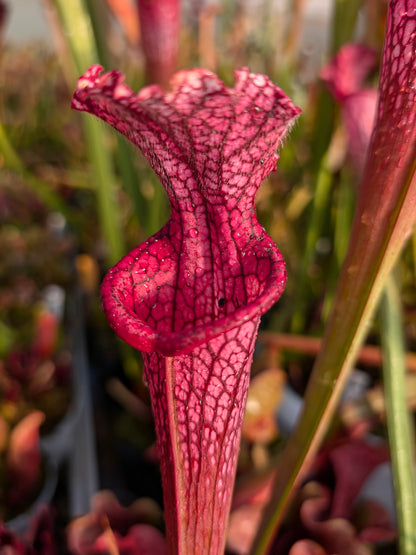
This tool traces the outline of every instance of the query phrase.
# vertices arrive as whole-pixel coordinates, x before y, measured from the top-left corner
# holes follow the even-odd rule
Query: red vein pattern
[[[390,0],[387,21],[379,89],[379,99],[374,130],[369,149],[369,155],[362,183],[363,193],[359,199],[359,213],[371,204],[378,203],[376,210],[379,214],[384,213],[386,218],[382,225],[390,224],[391,209],[394,205],[393,195],[398,201],[407,188],[409,173],[414,171],[416,151],[416,111],[415,107],[416,83],[416,58],[414,54],[416,50],[416,0]],[[409,199],[404,209],[411,211]],[[367,215],[363,214],[363,219],[367,219]]]
[[[153,168],[169,196],[171,215],[166,225],[157,233],[122,259],[107,275],[102,286],[103,307],[110,324],[119,336],[143,353],[161,455],[168,543],[172,552],[199,554],[223,552],[225,527],[230,503],[251,363],[260,316],[276,302],[284,289],[286,277],[284,262],[276,246],[257,221],[254,208],[254,197],[261,182],[275,167],[278,158],[276,151],[300,110],[265,76],[252,74],[246,69],[236,72],[235,88],[227,88],[213,73],[203,70],[182,71],[174,76],[171,93],[164,93],[156,86],[146,87],[137,96],[126,86],[118,72],[101,74],[102,68],[93,65],[79,81],[72,103],[74,108],[95,114],[116,128],[138,146]]]
[[[385,135],[386,143],[391,134],[386,128],[394,126],[401,130],[400,135],[404,134],[406,138],[414,131],[416,112],[414,108],[416,89],[416,59],[414,54],[416,47],[416,2],[412,0],[390,0],[383,59],[380,80],[380,101],[378,113],[377,127],[380,136]]]

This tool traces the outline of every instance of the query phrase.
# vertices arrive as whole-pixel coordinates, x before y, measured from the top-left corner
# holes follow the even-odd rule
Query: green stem
[[[112,264],[117,262],[125,252],[124,244],[119,217],[119,210],[116,196],[115,177],[111,160],[108,154],[108,147],[105,140],[106,132],[99,123],[91,118],[83,118],[84,128],[94,181],[97,185],[98,210],[102,232],[108,248],[107,263]],[[67,39],[77,70],[80,75],[90,66],[99,61],[93,34],[91,22],[82,0],[54,0],[57,7],[61,23],[65,31]]]
[[[125,138],[121,136],[117,136],[117,144],[116,161],[120,171],[123,185],[132,202],[134,207],[134,212],[138,223],[149,235],[149,209],[148,202],[141,193],[139,185],[139,179],[131,156],[138,156],[136,151],[133,155],[131,146],[126,142]],[[160,225],[156,228],[160,229]]]
[[[84,130],[88,146],[89,158],[91,163],[93,175],[97,185],[97,195],[98,209],[103,236],[104,236],[108,249],[107,261],[111,265],[116,264],[125,253],[124,241],[121,230],[121,226],[118,215],[118,202],[116,196],[115,178],[109,158],[106,154],[106,150],[103,138],[103,130],[97,121],[87,118],[83,118]]]
[[[404,359],[405,354],[403,332],[401,304],[399,292],[393,276],[390,275],[381,301],[381,334],[383,353],[383,371],[387,421],[394,484],[395,490],[400,550],[401,555],[413,555],[416,551],[416,491],[415,486],[413,446],[414,431],[411,425],[410,416],[406,401],[406,386],[405,377],[406,371]]]
[[[350,233],[354,210],[354,195],[351,182],[346,178],[345,171],[341,176],[338,191],[338,196],[336,202],[333,250],[333,254],[329,270],[328,283],[322,308],[322,320],[326,322],[331,308],[335,293],[338,278],[348,247],[348,240]]]
[[[154,234],[160,227],[162,221],[167,219],[166,211],[167,207],[166,196],[159,182],[154,179],[154,176],[149,176],[152,180],[153,185],[154,189],[154,194],[149,209],[147,230],[150,234]]]
[[[310,463],[315,456],[337,404],[360,347],[363,342],[386,280],[398,258],[414,224],[416,213],[416,160],[414,153],[416,146],[412,144],[406,152],[407,158],[400,165],[393,159],[390,167],[382,176],[369,170],[367,187],[355,214],[348,250],[343,266],[330,316],[326,325],[322,346],[315,363],[304,398],[304,409],[297,427],[288,442],[277,477],[272,496],[256,539],[253,554],[262,555],[270,548],[280,526],[285,512]],[[386,183],[392,182],[397,186],[391,190],[390,196],[373,193],[383,177]]]
[[[126,142],[125,138],[117,135],[116,154],[116,163],[121,175],[123,187],[132,201],[137,222],[147,231],[148,209],[147,211],[146,201],[141,193],[139,185],[139,179],[132,158],[132,151],[130,145]],[[86,0],[86,7],[91,20],[98,55],[100,62],[104,67],[109,68],[112,66],[112,57],[107,45],[107,39],[106,30],[108,23],[105,19],[103,11],[104,6],[98,3],[94,0]]]
[[[294,300],[294,305],[291,329],[292,333],[299,333],[304,330],[305,322],[307,311],[307,302],[308,298],[307,283],[309,278],[308,271],[314,259],[316,244],[320,236],[325,218],[326,210],[329,204],[330,193],[333,181],[333,175],[327,166],[327,156],[323,156],[317,180],[316,188],[313,196],[312,207],[307,233],[303,256],[296,286],[296,296]]]
[[[103,11],[106,7],[104,3],[100,2],[96,2],[96,0],[84,0],[86,12],[88,14],[91,24],[95,47],[101,64],[106,67],[109,68],[112,62],[110,53],[107,47],[108,29],[108,23],[106,15],[108,15]]]
[[[333,22],[332,47],[332,52],[336,53],[342,45],[349,41],[353,35],[359,10],[363,4],[363,0],[336,0],[334,9]]]
[[[73,57],[77,71],[81,75],[89,66],[99,61],[93,33],[92,25],[84,4],[83,0],[73,0],[70,2],[63,0],[53,0],[56,6],[61,23],[63,26],[67,41]]]

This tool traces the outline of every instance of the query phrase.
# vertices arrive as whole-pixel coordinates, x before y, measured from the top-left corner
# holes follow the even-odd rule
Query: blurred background
[[[104,125],[69,109],[77,79],[93,62],[122,71],[133,91],[155,81],[165,88],[174,70],[206,66],[232,87],[234,70],[246,65],[254,72],[266,73],[304,111],[281,152],[278,167],[263,184],[255,201],[259,219],[280,249],[286,261],[289,277],[285,295],[262,320],[243,432],[235,504],[228,546],[231,553],[247,553],[250,534],[244,529],[255,530],[264,497],[286,439],[293,427],[302,404],[302,397],[328,315],[346,248],[364,156],[376,103],[379,60],[383,42],[387,2],[376,0],[228,0],[165,2],[180,12],[177,28],[173,22],[170,55],[158,61],[138,11],[141,1],[118,0],[16,0],[0,2],[0,511],[5,541],[7,530],[33,538],[45,528],[56,552],[96,553],[68,548],[67,524],[91,511],[90,500],[99,490],[110,490],[114,496],[103,500],[125,523],[134,518],[163,530],[162,499],[154,434],[147,390],[141,379],[141,356],[120,342],[109,328],[101,311],[99,288],[103,275],[122,255],[157,231],[168,218],[169,208],[163,190],[140,153]],[[319,467],[328,491],[347,491],[351,484],[342,480],[360,460],[368,463],[357,497],[373,469],[388,461],[380,366],[379,329],[375,322],[329,434],[342,444],[344,465],[330,467],[330,455]],[[414,245],[409,243],[396,272],[403,303],[408,357],[408,404],[414,406],[416,311]],[[395,528],[392,487],[384,487],[388,499],[374,501],[382,506],[384,525],[377,523],[380,536],[365,545],[386,545],[394,552]],[[340,57],[336,69],[325,69],[343,47],[352,43],[363,49]],[[338,513],[359,527],[350,499]],[[345,100],[364,96],[373,100],[352,110]],[[292,538],[315,536],[303,523]],[[141,505],[126,516],[118,502],[128,507],[139,499]],[[355,85],[348,92],[342,91],[343,79]],[[49,509],[39,517],[39,505]],[[70,537],[81,534],[84,523]],[[367,450],[369,433],[374,441]],[[294,531],[294,521],[286,525]]]

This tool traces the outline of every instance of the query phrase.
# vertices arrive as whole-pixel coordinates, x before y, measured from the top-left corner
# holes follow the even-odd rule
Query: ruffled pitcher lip
[[[136,93],[126,84],[123,73],[118,70],[105,71],[104,67],[99,64],[93,64],[78,80],[71,102],[71,108],[80,111],[89,111],[84,103],[85,97],[96,91],[100,92],[105,91],[114,99],[127,101],[133,105],[149,99],[153,97],[158,98],[170,97],[185,80],[199,79],[203,77],[218,78],[210,69],[198,68],[180,70],[171,77],[168,92],[155,83],[146,86]],[[284,104],[287,111],[287,120],[293,120],[303,111],[291,101],[279,87],[273,84],[275,90]],[[261,78],[262,82],[271,83],[266,75],[252,73],[246,65],[234,71],[236,80],[235,87],[242,86],[243,76]],[[229,92],[233,91],[220,81],[211,84],[212,92],[223,89]]]
[[[300,111],[283,92],[264,75],[251,73],[247,67],[235,72],[235,86],[229,89],[213,72],[202,69],[179,71],[171,80],[171,92],[165,93],[157,86],[144,87],[137,95],[125,85],[123,75],[116,71],[101,74],[102,66],[94,65],[80,78],[72,102],[73,108],[91,113],[106,121],[133,142],[149,161],[168,193],[172,211],[190,210],[199,204],[222,205],[225,214],[236,212],[219,221],[230,228],[227,236],[241,233],[235,229],[245,211],[247,223],[254,214],[254,196],[263,179],[276,167],[277,149]],[[271,239],[267,237],[261,247],[260,259],[268,262],[267,268],[258,275],[260,287],[245,291],[241,297],[250,299],[244,304],[236,297],[224,312],[210,307],[213,299],[207,297],[207,314],[192,316],[194,300],[191,293],[188,304],[189,310],[186,318],[179,317],[169,328],[169,318],[175,318],[175,311],[163,318],[166,331],[158,326],[156,312],[152,314],[151,303],[147,307],[148,292],[129,289],[138,284],[131,282],[126,274],[117,276],[118,271],[124,271],[128,265],[127,274],[133,269],[126,257],[107,274],[102,287],[103,308],[111,326],[120,337],[135,348],[147,352],[156,352],[166,356],[188,353],[194,348],[251,320],[255,321],[279,299],[287,279],[283,259]],[[214,138],[210,149],[203,148],[207,134]],[[203,231],[210,226],[210,219],[202,218]],[[181,247],[173,236],[174,249],[179,256]],[[223,238],[218,239],[215,231],[218,252],[222,250]],[[255,277],[256,262],[246,275]],[[180,179],[178,171],[183,171],[183,157],[187,171]],[[241,238],[233,245],[237,250],[243,242]],[[214,184],[211,188],[199,186],[206,182]],[[146,301],[142,311],[137,304]],[[192,201],[185,206],[184,196]],[[232,275],[244,281],[246,276]],[[230,109],[216,113],[224,106]],[[249,227],[258,225],[258,221],[250,223]],[[175,125],[166,124],[173,118]],[[168,180],[171,171],[174,179]],[[243,196],[245,200],[237,207]],[[178,282],[171,287],[178,288]],[[143,272],[147,262],[143,262]]]
[[[112,285],[111,280],[114,273],[110,270],[104,279],[102,286],[102,305],[107,318],[110,325],[117,334],[132,347],[143,352],[155,352],[168,357],[185,354],[204,343],[212,339],[264,314],[280,298],[286,283],[286,270],[284,261],[279,251],[275,252],[271,251],[272,270],[262,293],[253,301],[236,309],[234,313],[224,316],[205,324],[199,325],[193,328],[178,332],[158,332],[144,321],[139,319],[135,313],[127,307],[117,295],[117,288]]]

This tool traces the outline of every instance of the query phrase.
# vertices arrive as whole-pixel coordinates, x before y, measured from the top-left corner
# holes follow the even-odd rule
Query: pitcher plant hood
[[[101,75],[101,66],[92,66],[80,80],[72,104],[74,108],[95,114],[117,129],[138,146],[157,174],[169,197],[171,212],[170,220],[160,231],[121,260],[107,275],[102,290],[104,309],[111,326],[129,344],[142,351],[171,355],[184,352],[268,310],[279,298],[285,286],[285,265],[277,248],[256,220],[254,208],[254,197],[261,182],[275,168],[278,157],[276,150],[300,110],[265,76],[252,74],[246,69],[237,72],[235,88],[227,88],[213,73],[203,70],[182,71],[174,76],[171,93],[163,93],[158,86],[149,86],[136,95],[125,85],[121,75],[115,71]]]
[[[165,93],[157,86],[146,87],[136,96],[125,84],[117,71],[101,75],[101,68],[95,65],[80,80],[73,102],[74,107],[97,115],[112,125],[136,144],[153,167],[169,197],[171,212],[169,220],[161,230],[122,259],[105,277],[102,288],[103,307],[111,326],[129,344],[143,352],[144,372],[149,388],[159,447],[163,485],[167,541],[170,553],[199,555],[224,553],[226,523],[230,505],[254,344],[261,315],[279,298],[285,286],[286,274],[282,255],[255,217],[254,198],[261,181],[276,167],[276,150],[299,111],[285,95],[263,75],[252,74],[246,69],[237,72],[235,88],[228,88],[213,74],[204,70],[183,71],[174,76],[171,92]]]

